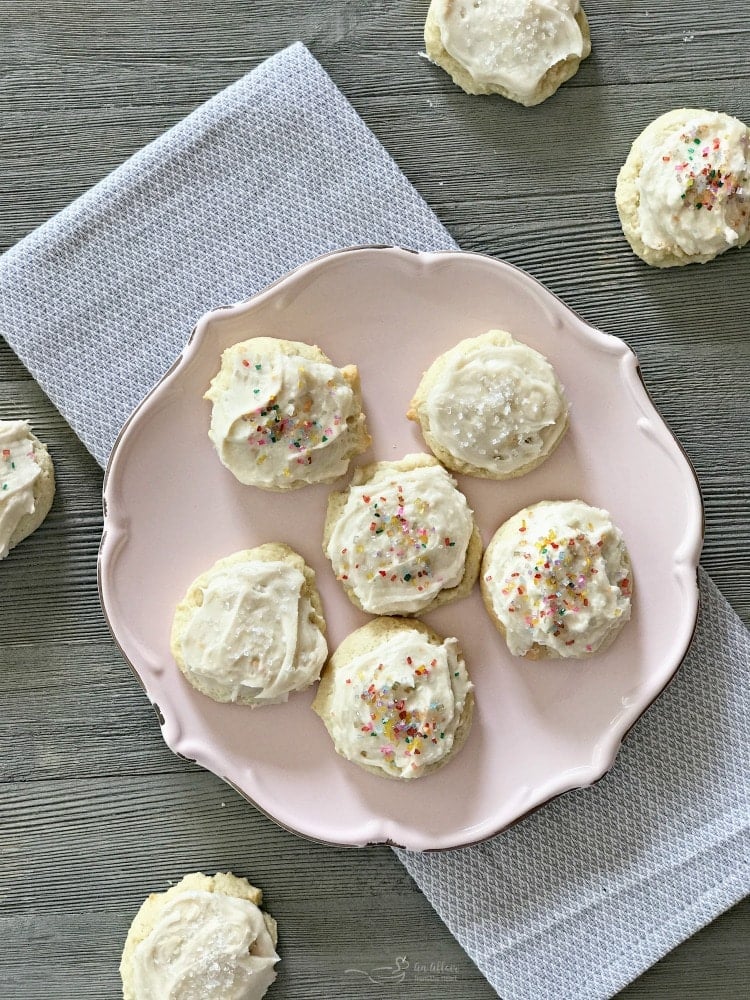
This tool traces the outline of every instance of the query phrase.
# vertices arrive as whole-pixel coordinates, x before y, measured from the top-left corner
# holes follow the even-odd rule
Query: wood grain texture
[[[286,4],[276,0],[60,0],[56,3],[3,0],[0,63],[0,250],[9,246],[211,95],[288,42],[303,39],[463,247],[503,257],[533,273],[591,323],[622,337],[638,352],[647,388],[697,468],[706,503],[705,565],[734,607],[750,621],[749,543],[750,249],[699,268],[657,273],[633,257],[620,232],[612,195],[615,176],[636,133],[663,110],[684,105],[716,107],[750,121],[750,26],[746,0],[726,0],[718,17],[709,1],[588,0],[594,54],[555,98],[532,110],[492,98],[469,98],[419,55],[426,0]],[[347,851],[309,844],[279,829],[213,776],[168,753],[157,720],[110,637],[97,602],[96,557],[101,526],[101,472],[4,342],[0,339],[0,417],[27,415],[56,458],[58,494],[45,526],[0,564],[0,685],[2,697],[0,787],[2,889],[0,993],[13,999],[117,997],[119,952],[130,920],[144,896],[195,869],[232,868],[263,887],[269,908],[280,921],[283,973],[272,996],[294,998],[417,997],[477,1000],[495,995],[388,850]],[[711,924],[622,993],[624,998],[740,998],[750,993],[747,947],[750,905],[745,903]],[[393,963],[398,955],[444,969],[433,978],[374,988],[352,970]]]

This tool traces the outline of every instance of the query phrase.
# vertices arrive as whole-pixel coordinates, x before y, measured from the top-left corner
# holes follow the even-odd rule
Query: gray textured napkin
[[[209,308],[242,299],[301,262],[332,248],[361,243],[401,244],[421,249],[453,248],[455,244],[306,49],[298,44],[274,57],[202,107],[0,258],[0,330],[102,465],[126,416],[176,358],[196,317]],[[701,576],[702,609],[695,643],[676,680],[630,735],[611,775],[592,789],[568,794],[486,845],[440,855],[399,855],[451,930],[505,1000],[572,1000],[610,996],[671,948],[750,891],[748,856],[748,690],[750,639],[709,578]]]

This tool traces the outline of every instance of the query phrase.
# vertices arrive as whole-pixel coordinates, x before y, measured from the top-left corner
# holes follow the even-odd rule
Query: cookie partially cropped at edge
[[[261,336],[234,345],[223,352],[220,368],[204,397],[213,403],[209,435],[221,461],[241,483],[273,491],[285,491],[317,483],[330,483],[347,473],[350,460],[371,444],[363,411],[358,369],[352,365],[338,369],[318,347],[298,342]]]
[[[421,622],[399,618],[377,618],[349,635],[336,650],[326,667],[312,707],[325,723],[338,754],[374,774],[402,780],[414,780],[440,768],[463,746],[470,729],[474,704],[473,690],[457,640],[440,636]]]
[[[429,454],[412,454],[398,461],[376,463],[356,468],[349,490],[330,494],[324,530],[323,549],[351,601],[360,609],[375,615],[416,615],[468,595],[476,581],[483,546],[471,509],[450,474]]]
[[[0,559],[5,558],[11,549],[35,531],[45,519],[51,507],[55,491],[55,481],[53,463],[46,446],[31,431],[29,422],[25,420],[0,420]]]
[[[500,526],[488,546],[483,559],[480,584],[486,608],[512,654],[532,659],[549,658],[584,658],[606,649],[630,617],[633,586],[631,563],[622,533],[613,523],[608,512],[577,500],[561,501],[542,501],[519,511]]]
[[[142,904],[128,932],[120,965],[124,1000],[159,1000],[166,997],[200,998],[204,1000],[260,1000],[277,977],[273,966],[278,962],[276,921],[261,909],[262,892],[247,881],[228,872],[209,876],[199,873],[189,874],[165,892],[151,894]]]
[[[466,339],[438,357],[423,375],[407,414],[408,418],[419,423],[426,443],[441,462],[455,473],[500,480],[521,476],[540,465],[557,447],[568,426],[568,406],[563,389],[551,364],[536,350],[515,340],[506,331],[492,330],[480,336]]]
[[[266,543],[256,548],[240,551],[218,561],[213,567],[192,582],[184,599],[176,607],[171,634],[171,649],[178,666],[191,685],[217,702],[236,702],[254,707],[284,702],[292,692],[305,689],[317,680],[328,654],[325,636],[326,628],[314,572],[295,551],[283,543]]]
[[[647,263],[656,267],[669,267],[708,262],[733,247],[743,247],[750,239],[750,128],[740,120],[726,114],[702,109],[684,108],[668,112],[654,120],[635,140],[617,178],[615,198],[624,234],[634,252]]]
[[[498,94],[526,106],[534,106],[549,98],[562,84],[576,73],[582,60],[590,54],[591,44],[587,19],[578,0],[432,0],[426,20],[424,36],[428,58],[447,72],[456,84],[469,94]]]

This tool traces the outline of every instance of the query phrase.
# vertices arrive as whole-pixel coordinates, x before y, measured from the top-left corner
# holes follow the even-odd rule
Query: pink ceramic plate
[[[455,847],[486,839],[561,792],[597,781],[612,764],[623,736],[671,679],[688,648],[697,614],[696,569],[702,538],[702,503],[691,467],[641,386],[636,357],[622,341],[594,330],[528,275],[502,262],[469,253],[420,254],[393,248],[363,248],[335,253],[306,264],[245,303],[211,312],[200,320],[180,360],[131,417],[112,454],[105,483],[105,528],[100,557],[100,593],[113,633],[163,719],[163,736],[171,749],[218,774],[282,826],[314,839],[352,846],[384,841],[416,850]],[[201,399],[227,345],[261,334],[317,343],[337,364],[358,363],[373,446],[361,460],[394,459],[426,447],[405,412],[420,375],[439,352],[493,327],[506,329],[550,358],[571,399],[571,426],[557,452],[535,472],[503,484],[464,477],[459,483],[475,512],[486,544],[498,525],[523,506],[541,499],[579,498],[608,509],[624,532],[635,570],[634,616],[608,652],[589,661],[526,661],[511,657],[483,608],[477,587],[469,598],[425,617],[440,633],[459,637],[476,690],[475,722],[466,747],[441,771],[412,783],[379,779],[337,756],[322,723],[310,708],[313,690],[292,696],[288,704],[255,710],[212,702],[187,685],[169,654],[172,611],[192,580],[222,556],[275,539],[292,544],[316,570],[333,647],[368,618],[354,609],[335,580],[320,544],[328,487],[311,487],[280,496],[243,486],[219,463],[207,436],[210,407]]]

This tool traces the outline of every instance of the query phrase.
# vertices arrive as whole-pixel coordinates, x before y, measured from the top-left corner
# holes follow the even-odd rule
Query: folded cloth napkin
[[[102,465],[126,417],[179,353],[195,318],[211,307],[245,298],[300,262],[336,247],[365,243],[401,244],[421,249],[450,249],[456,245],[307,50],[297,43],[218,95],[0,258],[0,331]],[[748,891],[748,720],[744,709],[750,665],[750,639],[709,578],[701,576],[702,605],[696,641],[676,680],[630,735],[611,776],[594,788],[566,795],[483,846],[437,855],[398,854],[445,922],[505,1000],[607,997]]]

